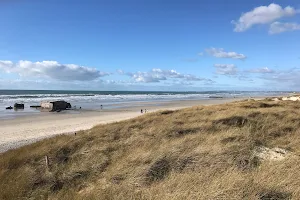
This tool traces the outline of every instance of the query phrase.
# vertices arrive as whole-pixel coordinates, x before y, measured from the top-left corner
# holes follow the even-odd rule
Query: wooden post
[[[47,155],[45,157],[45,162],[47,169],[49,166],[49,159]]]

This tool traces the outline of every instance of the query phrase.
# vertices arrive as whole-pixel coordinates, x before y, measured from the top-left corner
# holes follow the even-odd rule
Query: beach
[[[39,140],[61,134],[73,134],[78,131],[89,129],[96,125],[110,123],[137,117],[146,113],[141,113],[141,109],[147,109],[148,112],[155,112],[155,111],[168,109],[173,110],[199,105],[209,105],[226,103],[242,99],[243,98],[228,98],[224,99],[194,100],[179,100],[167,101],[145,102],[136,102],[132,105],[124,103],[116,108],[99,110],[73,110],[58,112],[44,112],[37,115],[32,115],[20,116],[13,119],[0,120],[0,125],[1,129],[0,136],[0,152],[2,152],[32,143]]]

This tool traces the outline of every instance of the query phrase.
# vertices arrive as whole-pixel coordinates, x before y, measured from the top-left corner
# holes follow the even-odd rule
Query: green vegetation
[[[48,139],[14,150],[9,151],[0,155],[0,199],[151,199],[279,199],[300,199],[300,160],[298,156],[300,152],[300,102],[274,102],[266,101],[245,101],[213,106],[199,106],[176,111],[165,111],[146,114],[137,118],[116,123],[96,126],[90,130],[81,132],[76,135],[64,135]],[[290,152],[283,160],[261,160],[254,152],[257,147],[272,148],[276,147],[284,149]],[[49,158],[49,167],[45,163],[46,154]]]

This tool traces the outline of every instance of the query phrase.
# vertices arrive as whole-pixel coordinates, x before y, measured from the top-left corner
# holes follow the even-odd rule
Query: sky
[[[80,0],[0,0],[0,89],[109,90],[201,91],[210,90],[286,90],[300,91],[300,0],[253,0],[249,1],[225,0]]]

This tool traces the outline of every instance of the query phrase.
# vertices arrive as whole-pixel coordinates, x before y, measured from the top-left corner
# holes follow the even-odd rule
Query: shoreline
[[[72,112],[66,111],[58,113],[55,112],[51,113],[42,113],[38,115],[20,116],[13,119],[0,120],[1,131],[0,134],[0,153],[36,142],[40,140],[58,135],[72,133],[82,130],[87,130],[99,124],[106,124],[134,118],[143,115],[139,110],[147,108],[148,112],[153,112],[166,109],[173,110],[181,109],[198,105],[211,105],[227,103],[241,100],[249,98],[230,98],[226,99],[193,100],[191,100],[159,101],[161,102],[139,102],[139,106],[135,106],[105,110],[78,110],[78,112]]]

